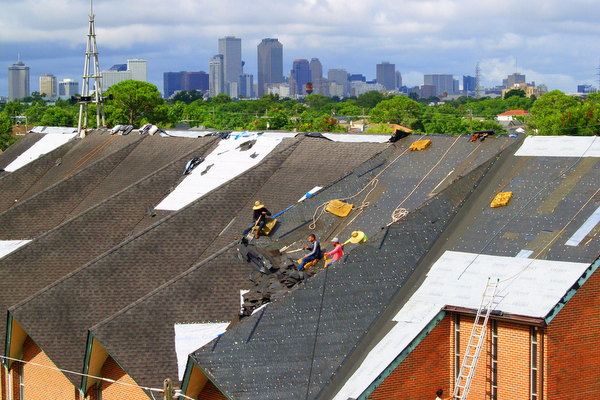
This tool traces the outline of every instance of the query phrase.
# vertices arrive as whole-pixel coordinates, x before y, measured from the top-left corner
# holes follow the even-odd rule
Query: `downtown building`
[[[191,91],[195,90],[205,92],[209,90],[209,75],[203,71],[196,72],[180,71],[178,72],[163,72],[163,97],[167,99],[174,95],[177,91]]]
[[[424,85],[429,86],[435,87],[435,96],[441,96],[457,94],[459,91],[459,81],[454,79],[452,74],[444,74],[436,73],[434,74],[424,74]]]
[[[8,68],[8,100],[11,101],[24,98],[30,95],[30,69],[20,60],[19,60]]]
[[[311,73],[309,61],[306,59],[295,59],[293,62],[292,69],[290,72],[289,84],[290,86],[290,96],[295,97],[302,96],[306,96],[307,83],[312,82],[311,77]]]
[[[395,65],[388,62],[383,62],[376,65],[376,77],[377,83],[381,84],[387,91],[392,91],[398,89],[396,74]]]
[[[55,76],[50,74],[44,74],[39,77],[39,93],[44,96],[50,99],[53,99],[57,97],[57,80]]]
[[[75,95],[79,94],[79,83],[72,79],[67,78],[62,80],[58,82],[58,97],[62,99],[68,99]]]
[[[116,64],[109,70],[101,71],[102,81],[102,87],[103,91],[108,90],[113,85],[126,80],[135,80],[145,82],[147,81],[147,61],[140,59],[130,59],[132,60],[127,60],[126,69],[123,69],[124,64]]]
[[[226,93],[225,91],[224,68],[224,56],[221,54],[217,54],[212,57],[209,61],[209,97],[215,97],[220,94]]]
[[[257,45],[257,75],[258,91],[257,96],[260,98],[263,94],[268,93],[268,86],[275,84],[281,84],[285,82],[283,74],[283,47],[277,38],[265,38]]]
[[[243,72],[243,67],[241,47],[241,39],[230,36],[218,39],[218,50],[219,54],[223,55],[223,82],[224,92],[232,98],[239,98],[239,91],[240,77]]]

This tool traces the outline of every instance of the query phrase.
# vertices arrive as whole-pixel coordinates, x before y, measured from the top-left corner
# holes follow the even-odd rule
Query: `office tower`
[[[48,98],[52,99],[56,98],[57,90],[57,80],[55,76],[50,74],[44,74],[39,77],[39,93],[44,96]]]
[[[267,85],[282,83],[284,82],[283,71],[283,45],[275,38],[265,38],[257,46],[258,86],[258,97],[261,97],[265,93],[267,93]]]
[[[349,75],[345,69],[329,69],[327,75],[329,82],[329,91],[331,96],[344,97],[349,93],[349,83],[348,79]]]
[[[293,61],[292,69],[290,72],[290,96],[301,95],[306,95],[306,84],[311,81],[311,75],[309,63],[307,59],[297,59]]]
[[[505,88],[510,88],[508,89],[515,87],[517,84],[522,83],[526,83],[526,78],[525,74],[513,73],[506,78],[508,79],[503,80],[503,81]]]
[[[147,82],[147,61],[140,59],[133,59],[131,60],[127,60],[127,70],[131,72],[131,78],[129,79],[140,81]]]
[[[471,96],[475,95],[477,87],[477,82],[476,77],[470,76],[463,76],[463,90],[465,95],[467,96]]]
[[[395,84],[397,89],[401,89],[403,85],[402,84],[402,76],[400,72],[401,71],[397,71],[399,70],[395,71]]]
[[[72,96],[78,95],[79,91],[79,86],[78,82],[72,79],[65,79],[58,82],[58,92],[59,98],[64,99],[68,99]]]
[[[209,90],[209,76],[206,72],[202,71],[196,72],[185,72],[182,78],[182,90],[191,91],[195,90],[204,92]]]
[[[179,72],[163,72],[163,97],[167,99],[169,98],[178,91],[183,90],[183,77],[185,74],[184,70]]]
[[[386,90],[394,90],[396,87],[395,82],[396,84],[395,71],[395,65],[388,62],[383,62],[376,65],[376,75],[377,83],[382,84]]]
[[[30,95],[30,82],[29,69],[20,59],[8,68],[8,100],[10,101],[18,99],[21,99]]]
[[[239,86],[239,76],[243,73],[242,64],[241,39],[230,36],[218,39],[218,53],[223,55],[223,70],[225,90],[231,97],[238,97],[237,89]]]
[[[218,54],[209,60],[209,96],[214,97],[225,92],[224,87],[224,57],[222,54]]]
[[[132,76],[132,71],[114,71],[108,70],[101,72],[102,82],[102,87],[104,91],[108,90],[112,86],[120,82],[133,79]]]
[[[351,82],[361,81],[362,82],[366,82],[366,77],[362,74],[350,74],[348,78],[348,81]]]
[[[309,67],[310,67],[311,79],[314,83],[315,80],[320,79],[323,77],[323,72],[322,65],[319,59],[317,58],[312,58]]]
[[[580,84],[582,85],[577,85],[577,93],[581,93],[586,94],[594,93],[598,90],[595,87],[589,84]]]
[[[251,74],[245,73],[240,76],[239,80],[240,84],[239,89],[239,93],[240,97],[249,98],[254,98],[254,90],[253,75]]]
[[[424,75],[424,85],[429,86],[435,86],[435,96],[448,95],[454,94],[454,89],[455,87],[453,75],[449,74],[441,74],[438,73],[434,74],[428,74]]]

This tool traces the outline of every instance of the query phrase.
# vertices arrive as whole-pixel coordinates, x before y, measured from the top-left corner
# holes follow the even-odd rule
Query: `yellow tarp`
[[[409,148],[412,151],[418,151],[423,150],[429,146],[430,144],[431,146],[431,140],[427,139],[423,140],[420,140],[413,142]]]
[[[353,204],[345,203],[339,200],[331,200],[327,206],[325,210],[330,213],[331,213],[340,217],[345,217],[349,215],[353,208]]]
[[[512,198],[513,192],[499,192],[492,201],[490,205],[493,208],[505,206],[509,203],[510,199]]]

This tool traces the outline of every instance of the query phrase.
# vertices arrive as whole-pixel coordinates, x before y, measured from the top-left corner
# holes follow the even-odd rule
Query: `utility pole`
[[[172,381],[170,378],[166,378],[163,383],[163,400],[172,400],[172,399],[174,395]]]

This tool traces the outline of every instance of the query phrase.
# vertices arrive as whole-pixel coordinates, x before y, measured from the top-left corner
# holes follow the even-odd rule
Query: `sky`
[[[218,38],[228,36],[241,37],[245,72],[256,74],[256,47],[262,38],[278,38],[283,45],[284,59],[284,75],[288,75],[293,59],[318,57],[325,70],[339,67],[374,80],[377,62],[387,61],[395,64],[407,86],[423,85],[423,74],[448,73],[461,80],[463,75],[474,76],[477,62],[480,66],[482,84],[486,87],[498,86],[511,72],[525,73],[527,80],[569,93],[575,92],[577,84],[592,84],[598,87],[600,59],[600,0],[276,0],[94,0],[94,12],[100,69],[104,70],[132,59],[148,59],[148,80],[162,90],[162,73],[170,71],[208,71],[208,59],[217,53]],[[44,73],[54,74],[59,80],[66,78],[81,80],[88,27],[89,0],[0,0],[0,96],[8,95],[7,70],[19,57],[30,69],[32,91],[39,90],[38,77]]]

